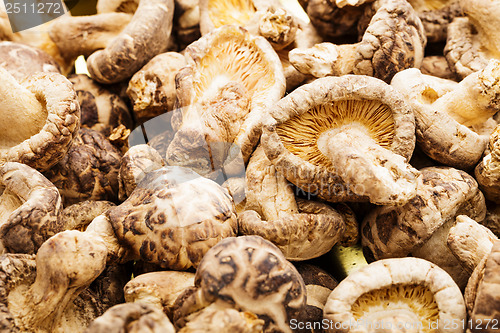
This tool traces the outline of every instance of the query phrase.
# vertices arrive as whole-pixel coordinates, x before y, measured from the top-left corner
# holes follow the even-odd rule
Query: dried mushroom
[[[202,177],[186,168],[178,167],[165,167],[147,173],[127,199],[120,205],[111,209],[94,219],[87,229],[88,232],[95,233],[105,239],[109,252],[108,262],[126,262],[132,260],[142,260],[168,269],[185,270],[192,266],[196,267],[206,252],[223,238],[237,235],[237,225],[234,204],[227,191],[211,180]]]
[[[329,296],[324,311],[324,317],[331,323],[328,332],[372,332],[379,329],[388,331],[433,332],[433,325],[449,322],[464,322],[466,318],[466,311],[464,301],[460,290],[448,274],[437,266],[425,260],[417,258],[398,258],[377,261],[351,274],[338,285]],[[464,332],[461,325],[446,328],[446,332]]]
[[[326,42],[318,44],[308,49],[294,49],[289,54],[289,60],[301,73],[310,74],[316,77],[322,77],[332,75],[338,76],[349,74],[370,75],[388,82],[396,73],[404,69],[414,67],[420,67],[423,59],[426,40],[422,24],[416,13],[407,1],[399,0],[376,0],[366,7],[365,11],[372,16],[360,42],[353,44],[344,44],[338,45]]]
[[[102,313],[101,306],[98,300],[86,289],[91,283],[105,268],[107,252],[103,242],[94,236],[76,231],[64,231],[50,238],[39,249],[35,260],[33,256],[8,254],[0,257],[1,267],[0,289],[2,290],[0,319],[0,329],[4,331],[15,332],[46,333],[82,332],[94,318]]]
[[[31,46],[14,42],[2,41],[4,42],[0,42],[0,66],[7,70],[18,82],[30,75],[37,72],[45,72],[60,73],[59,65],[57,63],[51,56],[41,50]]]
[[[500,203],[500,189],[498,182],[500,178],[500,174],[498,174],[499,163],[500,155],[499,157],[500,143],[500,127],[497,127],[490,137],[489,146],[490,153],[486,155],[476,167],[475,170],[475,175],[480,187],[486,198],[497,203]]]
[[[172,33],[178,45],[179,50],[183,50],[188,45],[200,38],[201,34],[199,25],[200,21],[199,2],[198,0],[175,0],[175,9]]]
[[[456,217],[456,225],[450,228],[447,238],[447,243],[449,248],[465,269],[471,275],[475,268],[486,255],[490,253],[493,245],[498,239],[489,229],[477,223],[477,222],[465,215],[461,215]]]
[[[377,204],[404,203],[415,195],[418,171],[406,163],[413,151],[415,139],[413,114],[401,95],[381,80],[364,76],[347,75],[342,77],[331,77],[319,79],[298,88],[281,100],[269,111],[272,118],[264,125],[261,142],[267,155],[278,171],[290,181],[305,191],[318,195],[320,198],[334,202],[349,201],[369,201]]]
[[[109,142],[104,135],[94,130],[86,128],[81,128],[71,147],[63,158],[54,166],[49,170],[45,172],[45,176],[59,189],[65,205],[73,204],[81,201],[90,200],[103,200],[116,201],[118,194],[118,174],[121,158],[121,154],[119,150]]]
[[[3,82],[0,89],[1,101],[0,109],[2,114],[2,120],[0,128],[0,164],[8,161],[24,163],[40,171],[47,170],[63,158],[70,146],[79,128],[80,107],[71,83],[62,74],[52,73],[35,73],[20,83],[8,72],[0,67],[0,76]]]
[[[435,76],[440,78],[452,80],[456,80],[456,73],[452,72],[445,57],[443,56],[426,56],[423,60],[420,70],[422,74]]]
[[[498,12],[500,8],[498,3],[494,1],[468,0],[459,0],[459,4],[466,17],[456,17],[449,25],[447,42],[444,51],[444,53],[452,69],[459,77],[464,78],[472,73],[480,70],[487,66],[490,59],[499,59],[500,46],[497,35],[499,20]]]
[[[447,245],[448,233],[458,215],[466,215],[478,221],[484,220],[486,208],[483,194],[479,191],[477,183],[472,177],[463,171],[447,167],[429,167],[420,170],[422,175],[418,180],[417,195],[406,204],[401,206],[390,205],[375,208],[365,218],[361,227],[362,239],[365,255],[376,260],[385,258],[400,257],[411,255],[428,260],[436,264],[449,273],[461,288],[465,287],[470,273],[464,270]]]
[[[488,333],[497,331],[497,324],[500,319],[500,309],[498,305],[500,301],[500,297],[498,294],[499,287],[500,257],[500,241],[497,240],[494,244],[491,251],[485,261],[484,268],[484,272],[481,280],[478,284],[474,304],[470,318],[471,318],[471,331],[475,333],[482,332],[486,332]],[[486,323],[491,323],[494,325],[486,325]]]
[[[186,60],[182,54],[174,52],[168,52],[157,55],[153,58],[130,79],[127,90],[127,93],[133,106],[133,111],[137,120],[141,122],[159,115],[174,109],[174,105],[176,93],[175,88],[175,76],[180,69],[186,66]]]
[[[415,111],[417,143],[426,154],[441,163],[461,169],[469,169],[476,165],[485,150],[490,129],[483,130],[488,119],[494,115],[500,108],[497,95],[500,90],[498,79],[500,75],[500,61],[491,61],[489,65],[481,71],[473,73],[459,83],[423,74],[417,69],[410,69],[397,73],[390,84],[403,93]]]
[[[112,92],[102,85],[97,83],[84,74],[76,74],[67,77],[73,84],[77,94],[81,110],[81,126],[93,129],[100,132],[108,138],[116,128],[122,125],[129,129],[132,128],[132,119],[125,102],[116,94]]]
[[[130,77],[156,55],[166,50],[170,36],[172,25],[174,6],[173,0],[150,0],[148,1],[140,1],[134,13],[116,12],[103,12],[95,15],[78,17],[64,17],[53,24],[50,31],[50,35],[66,59],[73,59],[80,55],[88,56],[87,65],[90,76],[96,81],[107,84],[120,82]]]
[[[238,215],[239,233],[243,235],[258,235],[270,241],[277,246],[288,260],[305,260],[321,256],[330,250],[336,242],[340,240],[346,228],[343,216],[326,204],[305,200],[296,200],[293,190],[283,175],[277,172],[274,166],[267,158],[263,149],[259,146],[250,159],[246,172],[246,200],[245,211]]]
[[[0,167],[0,184],[1,188],[0,203],[0,245],[2,253],[23,253],[34,254],[42,244],[49,238],[60,231],[64,230],[63,222],[60,218],[62,210],[62,202],[57,188],[40,173],[26,165],[14,162],[9,162]]]
[[[64,230],[77,230],[84,231],[94,218],[102,214],[112,207],[116,206],[115,204],[109,201],[101,201],[88,200],[80,202],[65,207],[60,218],[64,226]]]
[[[295,318],[303,309],[306,303],[305,287],[302,278],[293,265],[285,259],[279,249],[269,242],[257,236],[242,236],[228,238],[220,242],[207,252],[197,269],[195,280],[195,287],[186,291],[180,295],[176,302],[178,306],[174,314],[174,324],[179,328],[186,326],[186,320],[195,313],[211,307],[219,311],[223,311],[229,308],[255,315],[260,319],[264,320],[264,332],[291,332],[289,325],[290,319]]]
[[[179,72],[176,78],[177,90],[177,102],[181,118],[180,123],[173,127],[178,130],[167,151],[166,160],[169,165],[178,165],[190,167],[201,174],[206,174],[215,169],[219,169],[228,155],[231,142],[240,149],[244,160],[246,162],[259,139],[262,121],[268,108],[281,98],[285,91],[285,82],[280,61],[273,49],[264,38],[252,36],[243,29],[235,26],[224,26],[204,36],[187,48],[185,52],[188,65]]]
[[[428,42],[439,42],[446,41],[447,37],[447,32],[448,26],[454,18],[463,15],[459,1],[453,0],[409,0],[410,3],[417,13],[423,25],[426,37]]]

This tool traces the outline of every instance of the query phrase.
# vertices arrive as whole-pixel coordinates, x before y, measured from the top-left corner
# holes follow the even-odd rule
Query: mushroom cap
[[[140,1],[132,19],[123,31],[114,39],[109,44],[105,49],[94,52],[87,60],[87,64],[90,75],[94,80],[103,83],[115,83],[123,80],[131,76],[151,59],[156,55],[165,51],[172,27],[174,4],[174,0],[150,0],[146,1]]]
[[[277,170],[298,187],[323,199],[334,202],[349,201],[368,201],[367,196],[360,196],[352,192],[347,183],[336,174],[335,167],[318,149],[316,143],[319,136],[324,130],[354,123],[361,123],[372,137],[388,150],[409,160],[415,145],[414,120],[412,111],[400,95],[381,80],[366,76],[346,75],[341,77],[325,77],[299,87],[278,102],[269,112],[272,118],[265,124],[261,141],[267,156],[275,166]],[[294,146],[293,142],[301,143]]]
[[[34,169],[24,164],[13,162],[6,162],[0,169],[0,182],[2,189],[0,197],[1,212],[0,225],[0,237],[2,250],[9,253],[24,253],[35,254],[42,243],[65,228],[63,222],[60,218],[62,210],[62,202],[57,188],[40,173]]]
[[[63,198],[65,205],[71,204],[86,200],[105,200],[116,201],[118,193],[118,174],[121,157],[120,151],[113,145],[107,139],[104,135],[97,131],[86,128],[81,128],[78,135],[75,139],[73,144],[64,157],[53,167],[49,170],[45,172],[46,177],[58,188]]]
[[[64,225],[64,230],[72,230],[74,229],[82,231],[91,223],[94,218],[100,215],[112,207],[116,206],[115,204],[109,201],[103,201],[88,200],[80,202],[65,207],[63,211],[60,219]]]
[[[176,167],[164,167],[148,173],[138,184],[127,200],[120,205],[106,212],[107,217],[112,225],[119,242],[130,251],[134,258],[157,264],[165,268],[183,270],[192,266],[196,267],[206,252],[221,239],[235,235],[237,231],[237,223],[234,204],[227,191],[211,180],[202,177],[186,168]]]
[[[280,99],[285,92],[286,85],[281,62],[271,46],[263,37],[253,36],[241,27],[231,26],[223,26],[204,36],[186,48],[185,54],[188,65],[179,72],[176,77],[177,95],[177,107],[181,108],[182,115],[181,128],[167,151],[167,162],[174,157],[175,149],[194,150],[192,155],[196,155],[196,150],[213,142],[222,142],[233,143],[240,148],[244,161],[247,161],[259,139],[261,130],[262,120],[268,108]],[[195,140],[195,133],[210,133],[209,139]],[[178,142],[188,136],[190,140],[184,140],[183,145]],[[190,160],[196,160],[199,156],[190,156]],[[224,103],[217,103],[222,96]],[[217,118],[218,113],[223,114]],[[226,108],[225,103],[229,104]]]
[[[452,72],[445,57],[437,55],[433,55],[431,56],[427,56],[423,58],[422,64],[420,68],[422,74],[435,76],[440,78],[452,80],[456,80],[456,73]]]
[[[499,137],[500,131],[500,127],[497,127],[490,136],[489,145],[489,149],[490,153],[485,156],[477,165],[474,170],[474,174],[486,198],[496,203],[500,202],[500,189],[498,182],[500,174],[498,173],[499,169],[499,164],[498,162],[499,158],[500,142]]]
[[[451,277],[443,270],[437,266],[425,260],[416,258],[397,258],[380,260],[370,264],[353,273],[339,283],[329,296],[324,309],[324,317],[332,323],[329,328],[329,332],[372,332],[375,325],[386,327],[386,329],[396,331],[396,326],[402,322],[409,324],[410,328],[405,326],[406,330],[415,332],[427,330],[430,324],[438,319],[440,323],[455,321],[459,323],[466,320],[465,304],[460,290]],[[456,333],[463,332],[463,328],[459,325],[447,330]],[[349,323],[361,324],[353,327]]]
[[[179,70],[187,65],[185,58],[182,54],[175,52],[166,52],[158,55],[153,58],[143,67],[133,75],[128,84],[127,93],[132,103],[135,116],[140,122],[154,117],[166,112],[174,109],[174,105],[176,93],[175,86],[175,77]]]
[[[35,73],[21,83],[23,86],[34,94],[46,110],[47,114],[45,123],[40,131],[36,134],[14,146],[4,146],[0,148],[0,162],[7,162],[7,161],[24,163],[40,171],[45,171],[54,165],[64,157],[77,134],[80,124],[80,109],[73,86],[63,75],[56,73]]]
[[[132,128],[132,119],[125,102],[116,94],[109,90],[104,86],[97,83],[84,74],[73,74],[67,78],[74,84],[81,110],[81,126],[99,131],[107,137],[111,134],[114,129],[123,124],[127,128]]]
[[[459,1],[452,0],[424,1],[415,0],[417,1],[409,1],[415,9],[423,25],[426,37],[428,42],[441,42],[446,41],[448,25],[452,22],[454,18],[463,15]]]
[[[140,332],[163,333],[174,333],[175,330],[171,322],[165,314],[152,305],[145,303],[127,303],[116,305],[112,307],[101,316],[93,321],[84,332],[91,333],[133,333]]]
[[[181,305],[174,314],[175,325],[183,327],[187,316],[213,303],[218,305],[252,313],[265,321],[264,331],[269,332],[290,331],[288,321],[298,315],[303,309],[306,303],[305,287],[302,278],[293,265],[286,260],[278,248],[271,243],[258,236],[229,237],[219,243],[206,253],[196,271],[195,288],[180,296],[177,301]]]
[[[37,72],[45,72],[60,73],[60,68],[58,64],[50,55],[39,49],[25,44],[15,42],[3,41],[0,44],[0,66],[6,69],[16,80],[20,81],[30,75]]]

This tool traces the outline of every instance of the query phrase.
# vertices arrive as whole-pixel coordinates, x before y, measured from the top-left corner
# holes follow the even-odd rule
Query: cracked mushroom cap
[[[328,252],[343,235],[346,229],[344,220],[342,215],[332,208],[325,204],[308,200],[296,200],[293,189],[281,173],[277,172],[273,164],[268,160],[262,147],[259,146],[250,159],[246,172],[246,200],[245,211],[238,215],[239,233],[243,235],[258,235],[270,241],[280,249],[288,260],[305,260],[318,257]]]
[[[365,15],[371,17],[359,43],[338,45],[329,42],[321,43],[307,49],[295,49],[290,52],[289,57],[290,62],[303,74],[310,74],[316,77],[321,77],[333,75],[338,76],[348,74],[369,75],[389,82],[396,73],[407,68],[420,67],[423,59],[426,40],[422,24],[414,10],[406,0],[377,0],[365,7]]]
[[[122,125],[129,129],[132,128],[132,119],[125,102],[116,94],[107,89],[106,87],[97,83],[84,74],[75,74],[68,77],[69,81],[74,84],[81,110],[81,126],[93,129],[100,132],[107,137],[112,133],[114,129]]]
[[[473,73],[459,83],[422,74],[418,69],[410,69],[397,73],[390,84],[403,93],[413,108],[415,113],[417,143],[426,154],[440,163],[462,169],[469,169],[475,166],[481,157],[485,149],[490,131],[487,127],[488,121],[500,108],[497,96],[500,91],[498,80],[500,76],[500,61],[493,60],[483,70]]]
[[[148,63],[132,76],[128,84],[127,93],[133,106],[133,111],[137,120],[141,122],[173,110],[176,97],[175,81],[175,77],[180,69],[186,66],[186,62],[185,58],[182,54],[175,52],[167,52],[158,55],[151,59]]]
[[[271,46],[264,38],[250,35],[244,28],[233,26],[223,26],[202,37],[185,50],[188,66],[182,69],[176,76],[177,94],[177,105],[180,109],[182,119],[177,127],[178,131],[167,151],[167,164],[188,166],[196,163],[204,166],[197,169],[212,168],[203,165],[212,164],[207,159],[210,154],[216,156],[214,164],[221,163],[227,155],[225,151],[218,157],[219,151],[210,152],[209,144],[232,143],[240,148],[245,163],[250,156],[260,137],[262,121],[268,109],[282,97],[285,91],[285,80],[281,63]]]
[[[500,7],[499,3],[495,1],[471,0],[459,0],[458,2],[465,16],[456,18],[448,25],[448,36],[444,52],[449,64],[452,69],[459,77],[464,78],[472,73],[480,70],[487,66],[490,59],[500,59],[500,47],[498,27],[500,23]]]
[[[102,313],[99,302],[92,293],[86,289],[91,283],[105,269],[107,250],[102,241],[95,236],[75,231],[64,231],[50,238],[39,249],[35,259],[31,256],[10,254],[0,257],[2,265],[0,284],[1,295],[0,329],[11,332],[28,332],[39,333],[52,332],[56,333],[69,332],[82,332],[94,318]]]
[[[195,287],[179,297],[176,302],[179,306],[174,314],[174,324],[180,328],[186,325],[186,317],[212,304],[225,308],[233,308],[239,311],[252,313],[265,321],[264,332],[291,332],[288,322],[302,311],[306,303],[305,287],[302,278],[293,265],[286,260],[278,248],[271,243],[258,236],[229,237],[220,242],[207,252],[197,269],[195,280]]]
[[[117,239],[128,252],[132,260],[140,260],[159,265],[164,268],[179,270],[184,270],[192,266],[196,267],[206,252],[213,246],[224,238],[236,235],[237,229],[237,223],[234,204],[227,191],[211,180],[202,177],[188,169],[180,167],[165,167],[148,173],[140,182],[125,202],[105,213],[106,218],[111,224]]]
[[[37,72],[45,72],[60,73],[59,65],[57,63],[50,55],[39,49],[25,44],[14,42],[4,41],[0,43],[0,66],[7,70],[18,82],[30,75]]]
[[[413,114],[401,95],[381,80],[364,76],[347,75],[342,77],[329,77],[316,80],[295,90],[277,103],[269,112],[271,117],[263,128],[262,143],[267,156],[279,171],[290,181],[305,191],[316,194],[321,198],[332,202],[351,201],[368,201],[379,204],[404,203],[415,195],[418,172],[407,163],[413,151],[415,139]]]
[[[54,165],[63,158],[70,146],[79,128],[80,109],[73,86],[63,75],[56,73],[34,73],[19,84],[11,74],[4,69],[0,67],[0,75],[2,82],[0,89],[1,100],[0,105],[0,113],[2,113],[2,121],[0,127],[0,163],[11,162],[18,162],[26,164],[40,171],[45,171]]]
[[[375,325],[383,326],[388,331],[425,332],[432,332],[431,326],[432,322],[460,322],[466,320],[466,313],[464,301],[460,290],[451,277],[443,270],[437,266],[425,260],[416,258],[398,258],[396,259],[385,259],[372,263],[353,273],[339,283],[329,296],[324,311],[324,317],[332,323],[329,328],[329,332],[374,332]],[[463,332],[463,328],[458,324],[456,327],[446,329],[447,332]]]
[[[34,254],[43,243],[52,236],[65,229],[61,218],[62,202],[57,188],[40,173],[24,164],[13,162],[9,162],[0,167],[0,185],[2,189],[0,197],[0,237],[2,253],[23,253]]]
[[[401,257],[411,255],[429,260],[447,271],[455,280],[460,287],[464,288],[470,273],[464,270],[447,245],[448,232],[455,222],[456,215],[466,215],[473,219],[480,221],[485,218],[486,208],[483,194],[479,191],[476,180],[463,171],[447,167],[429,167],[420,170],[422,176],[418,179],[417,195],[406,204],[401,206],[389,205],[373,209],[365,218],[361,226],[363,248],[366,257],[377,260],[386,258]]]
[[[497,240],[494,244],[489,254],[486,258],[484,268],[484,272],[481,280],[478,284],[474,304],[471,315],[472,327],[471,331],[475,333],[482,332],[486,332],[488,333],[497,331],[497,325],[491,325],[482,324],[491,321],[491,323],[498,322],[500,319],[500,308],[498,305],[500,302],[499,288],[500,280],[500,241]]]
[[[80,17],[66,17],[53,24],[50,35],[65,57],[72,58],[81,54],[87,56],[87,66],[91,77],[98,82],[107,84],[120,82],[130,77],[156,55],[166,50],[172,27],[174,0],[149,0],[147,1],[140,1],[134,13],[114,12],[106,12],[92,16]]]
[[[105,200],[116,201],[118,194],[118,175],[120,163],[122,155],[118,149],[100,132],[86,128],[81,128],[71,147],[63,158],[54,166],[49,170],[45,172],[45,176],[59,189],[65,205],[68,205],[87,200]]]

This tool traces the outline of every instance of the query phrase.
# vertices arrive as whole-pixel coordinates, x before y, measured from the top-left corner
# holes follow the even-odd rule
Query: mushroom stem
[[[339,127],[323,132],[317,140],[318,149],[327,157],[335,167],[335,172],[342,178],[349,190],[358,195],[369,197],[370,202],[377,204],[403,204],[412,198],[416,193],[418,171],[409,165],[404,158],[378,145],[365,129],[353,125]]]
[[[496,60],[491,60],[488,65],[482,70],[469,75],[459,83],[455,89],[445,94],[434,102],[433,107],[437,110],[442,110],[446,112],[458,122],[463,125],[470,126],[483,123],[500,109],[500,103],[498,97],[500,93],[500,61]]]
[[[9,72],[0,67],[0,76],[2,83],[0,86],[0,106],[1,114],[0,131],[1,135],[0,142],[0,148],[11,147],[16,145],[36,134],[42,129],[46,121],[47,114],[42,105],[38,100],[35,94],[30,91],[19,84],[13,76]]]
[[[340,76],[352,73],[358,58],[358,54],[357,50],[358,44],[352,44],[338,45],[326,42],[324,43],[320,43],[308,49],[300,49],[296,48],[289,52],[289,61],[298,71],[304,74],[310,74],[318,78],[331,75],[336,76]]]

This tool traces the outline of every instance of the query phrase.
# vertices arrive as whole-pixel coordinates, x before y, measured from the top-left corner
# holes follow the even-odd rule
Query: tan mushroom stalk
[[[410,255],[431,261],[449,273],[460,287],[464,288],[470,273],[461,266],[458,260],[448,246],[448,236],[450,228],[455,224],[456,215],[466,215],[477,221],[481,221],[485,218],[486,209],[484,197],[478,188],[477,183],[471,176],[461,170],[445,167],[429,167],[420,170],[422,175],[418,180],[417,195],[403,206],[390,205],[375,208],[365,218],[361,227],[362,235],[362,242],[365,254],[375,260],[386,258],[402,257]]]
[[[243,236],[228,238],[220,242],[207,252],[197,269],[195,279],[195,287],[180,295],[176,302],[178,306],[174,314],[174,323],[179,329],[185,326],[189,316],[205,309],[222,310],[233,309],[243,312],[248,312],[250,317],[255,316],[264,320],[264,331],[275,332],[291,332],[289,321],[300,313],[306,304],[305,289],[304,283],[300,275],[292,264],[286,260],[278,248],[271,243],[258,236]]]
[[[192,168],[203,175],[220,168],[228,156],[231,144],[240,149],[245,163],[258,142],[262,123],[268,108],[281,98],[285,91],[285,81],[281,64],[275,52],[264,38],[252,36],[242,28],[234,26],[224,26],[204,36],[187,48],[185,52],[188,65],[179,72],[176,77],[178,109],[172,120],[174,129],[178,130],[167,151],[166,160],[169,165],[179,165]]]
[[[375,262],[351,274],[338,285],[329,296],[324,311],[324,316],[331,324],[328,328],[328,332],[371,332],[381,329],[393,331],[426,332],[434,332],[435,323],[454,322],[466,322],[466,311],[464,301],[460,290],[452,279],[445,271],[425,260],[416,258],[399,258],[397,259],[386,259]],[[445,331],[458,333],[463,332],[462,325],[451,327]]]
[[[399,0],[377,0],[365,9],[368,13],[374,13],[359,43],[338,45],[331,43],[320,43],[308,49],[296,49],[291,51],[289,55],[290,62],[302,73],[320,77],[332,75],[337,76],[348,74],[356,74],[373,76],[388,82],[398,72],[404,69],[414,67],[420,67],[423,57],[426,40],[422,24],[414,10],[408,2]]]
[[[290,181],[306,191],[316,194],[321,198],[335,202],[346,201],[369,201],[377,204],[404,203],[415,195],[418,171],[406,163],[414,148],[414,121],[412,113],[399,93],[380,80],[364,76],[350,76],[322,78],[295,90],[279,102],[269,111],[272,117],[263,129],[262,143],[267,156],[280,172]]]
[[[448,246],[452,252],[469,274],[472,274],[475,268],[485,256],[489,254],[493,245],[498,239],[489,229],[477,223],[477,222],[465,215],[461,215],[456,218],[456,225],[450,228],[447,239]]]
[[[2,288],[4,292],[2,299],[2,317],[10,320],[10,325],[1,328],[18,331],[39,333],[75,331],[82,332],[92,319],[99,315],[99,305],[93,300],[91,295],[87,294],[86,299],[78,298],[82,308],[78,308],[73,302],[81,293],[86,294],[85,290],[96,277],[105,269],[107,249],[100,240],[92,236],[76,231],[66,231],[58,234],[46,241],[40,248],[36,256],[36,273],[34,263],[17,263],[19,259],[29,261],[27,257],[13,257],[12,255],[2,258],[3,270]],[[13,270],[5,270],[10,266]],[[3,324],[7,322],[2,320]]]
[[[166,50],[172,27],[173,11],[173,0],[152,0],[148,1],[141,1],[133,14],[125,13],[108,12],[90,16],[77,18],[68,17],[55,23],[51,29],[51,37],[65,56],[71,58],[81,54],[88,55],[87,66],[91,77],[96,81],[107,84],[120,82],[132,75],[156,55]],[[99,33],[89,36],[86,32],[89,26]]]
[[[497,97],[500,92],[500,85],[498,81],[500,74],[500,61],[492,60],[487,67],[480,71],[472,74],[459,83],[422,74],[416,69],[410,69],[397,73],[390,84],[403,93],[407,98],[414,109],[417,128],[417,142],[424,152],[434,159],[444,164],[459,168],[468,169],[476,165],[486,147],[488,131],[486,126],[488,119],[500,109],[500,105]],[[486,131],[486,135],[481,134]]]
[[[61,220],[62,206],[62,201],[57,188],[40,173],[26,165],[14,162],[9,162],[0,167],[0,183],[2,187],[0,198],[0,239],[1,253],[24,253],[35,254],[42,243],[60,231],[65,230],[63,221]]]
[[[246,200],[245,211],[238,215],[239,233],[245,235],[258,235],[274,243],[283,253],[288,260],[305,260],[321,256],[330,250],[342,237],[346,228],[343,216],[326,204],[307,200],[296,200],[293,190],[282,174],[276,172],[274,165],[268,160],[263,149],[259,146],[250,159],[246,172]]]
[[[459,76],[463,78],[471,74],[484,68],[490,59],[500,59],[500,50],[499,33],[497,28],[500,23],[499,12],[500,14],[500,5],[495,1],[484,1],[460,0],[459,3],[465,17],[457,17],[450,24],[448,30],[448,37],[444,53],[451,67]]]
[[[14,78],[9,72],[0,67],[0,76],[3,83],[0,89],[0,111],[3,120],[0,126],[0,163],[9,161],[23,163],[42,171],[47,169],[59,161],[67,151],[79,127],[79,115],[80,109],[77,101],[75,92],[70,82],[62,74],[52,73],[40,73],[34,74],[20,84]]]

